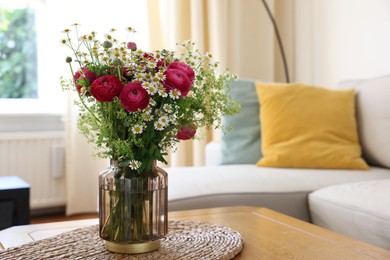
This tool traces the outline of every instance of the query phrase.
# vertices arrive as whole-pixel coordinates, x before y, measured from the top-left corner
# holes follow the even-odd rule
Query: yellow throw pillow
[[[358,138],[357,125],[355,115],[355,90],[334,90],[300,84],[267,84],[257,83],[256,88],[261,108],[260,118],[262,137],[262,149],[263,157],[257,162],[257,166],[292,168],[352,169],[367,170],[368,166],[361,156],[361,149]]]

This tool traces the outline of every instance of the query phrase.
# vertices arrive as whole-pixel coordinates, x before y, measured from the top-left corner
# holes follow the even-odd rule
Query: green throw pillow
[[[259,104],[256,91],[255,82],[252,80],[240,79],[231,83],[231,95],[233,99],[241,105],[241,111],[236,115],[229,117],[224,117],[223,120],[224,126],[232,126],[232,131],[222,136],[222,142],[221,146],[222,152],[220,164],[255,164],[262,157],[261,150],[260,128],[259,111]]]

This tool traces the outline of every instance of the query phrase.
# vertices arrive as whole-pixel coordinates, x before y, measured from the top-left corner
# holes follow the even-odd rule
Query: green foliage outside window
[[[0,8],[0,98],[37,98],[37,46],[35,24],[35,13],[33,9],[6,9]]]

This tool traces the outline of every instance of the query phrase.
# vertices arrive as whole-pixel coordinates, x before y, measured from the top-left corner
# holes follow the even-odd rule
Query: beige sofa
[[[223,159],[223,147],[227,145],[224,139],[219,143],[211,143],[207,146],[206,157],[206,167],[175,167],[167,169],[169,178],[169,210],[178,210],[241,205],[265,207],[281,212],[377,245],[390,250],[390,75],[373,79],[343,82],[336,87],[343,88],[355,87],[357,94],[356,99],[358,128],[364,158],[370,165],[370,169],[366,171],[356,170],[280,168],[258,167],[253,163],[220,164]],[[230,149],[230,157],[240,153],[243,148],[239,145]],[[248,145],[254,143],[253,138],[243,136],[238,139],[245,139]]]

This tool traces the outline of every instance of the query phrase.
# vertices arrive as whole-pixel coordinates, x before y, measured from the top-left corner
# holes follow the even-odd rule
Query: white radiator
[[[31,209],[45,208],[65,205],[66,198],[64,170],[65,166],[64,149],[64,132],[17,132],[13,133],[0,133],[0,176],[19,176],[30,184],[30,205]]]

